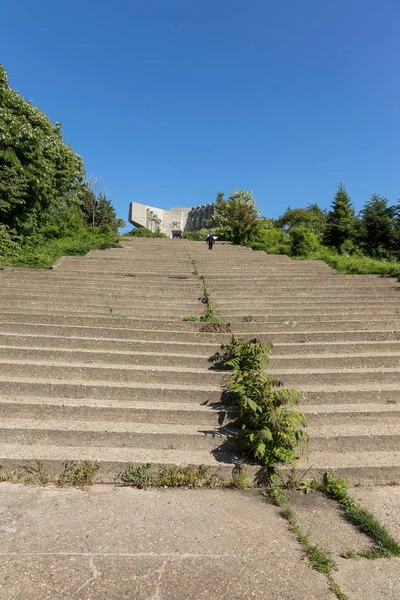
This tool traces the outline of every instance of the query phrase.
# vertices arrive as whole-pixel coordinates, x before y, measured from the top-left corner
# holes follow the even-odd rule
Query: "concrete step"
[[[173,402],[145,400],[114,400],[98,398],[73,398],[10,396],[2,395],[0,399],[0,419],[25,419],[45,421],[50,420],[120,422],[173,424],[194,426],[198,425],[211,427],[215,428],[229,424],[236,416],[235,410],[231,407],[224,406],[220,403],[205,405],[186,402]]]
[[[214,364],[209,355],[198,353],[193,347],[190,352],[179,353],[162,349],[158,352],[142,350],[125,350],[75,349],[58,347],[44,348],[40,346],[12,346],[0,344],[0,360],[36,361],[34,360],[70,363],[71,362],[86,365],[97,363],[121,365],[171,366],[173,367],[213,369]],[[400,344],[397,352],[387,354],[381,353],[377,357],[376,353],[366,354],[347,354],[343,356],[335,354],[329,354],[325,356],[315,355],[302,356],[298,354],[281,357],[275,354],[271,358],[270,367],[285,372],[286,369],[317,368],[350,368],[355,369],[369,367],[375,367],[378,359],[380,367],[400,367]]]
[[[361,451],[354,449],[350,452],[320,451],[310,452],[296,463],[295,472],[296,476],[309,479],[327,472],[335,473],[338,477],[346,478],[350,484],[369,484],[378,485],[398,481],[400,474],[400,452],[396,450],[384,451],[379,450],[367,451]],[[284,476],[291,473],[292,467],[283,467],[278,470]]]
[[[218,346],[231,340],[232,335],[228,334],[179,331],[156,329],[135,329],[116,327],[92,327],[26,323],[0,322],[0,334],[19,333],[23,335],[45,335],[65,337],[87,337],[100,339],[141,340],[161,341],[187,343],[194,342],[214,343]],[[334,342],[387,341],[400,339],[400,331],[379,329],[371,331],[286,331],[279,332],[269,331],[267,326],[265,331],[257,334],[260,339],[274,344],[279,343]],[[249,323],[249,331],[240,333],[242,337],[250,338],[255,336],[255,332],[251,330]]]
[[[399,442],[400,438],[400,419],[393,421],[393,418],[389,417],[383,422],[378,424],[374,423],[358,423],[354,424],[353,421],[336,425],[331,424],[316,426],[308,426],[307,428],[310,438],[307,445],[310,452],[315,452],[319,451],[324,452],[328,451],[337,452],[347,452],[351,453],[355,448],[359,451],[393,451],[394,448],[400,450]]]
[[[187,368],[183,371],[181,367],[136,365],[124,366],[119,364],[110,366],[105,363],[98,363],[90,365],[86,365],[79,362],[74,363],[70,361],[65,362],[32,360],[14,360],[0,359],[0,380],[4,377],[52,378],[75,382],[88,380],[92,382],[99,381],[133,383],[131,382],[185,385],[188,386],[193,385],[220,386],[222,378],[221,373],[199,368]]]
[[[99,398],[122,401],[143,401],[199,403],[204,404],[221,402],[221,386],[199,385],[188,385],[161,383],[163,384],[138,382],[82,381],[70,381],[63,379],[32,377],[25,377],[0,376],[0,396],[42,397],[58,397],[78,399],[88,398],[93,399]]]
[[[366,424],[370,426],[377,425],[380,427],[390,424],[400,424],[400,403],[389,403],[382,399],[380,402],[347,404],[316,404],[302,405],[300,409],[307,418],[307,423],[309,427],[333,425],[339,426],[340,425],[350,423],[354,425],[362,426]]]
[[[146,353],[151,352],[169,354],[196,354],[206,359],[213,355],[218,348],[214,343],[203,343],[200,341],[184,343],[176,342],[136,340],[105,339],[101,338],[44,336],[16,334],[0,334],[0,345],[10,347],[21,347],[30,348],[39,347],[43,349],[48,348],[87,350],[108,351],[142,352]]]
[[[11,470],[23,465],[34,465],[39,461],[46,472],[53,476],[53,480],[57,479],[59,474],[63,472],[65,462],[76,461],[96,461],[100,463],[101,468],[95,480],[99,483],[113,483],[118,476],[129,466],[138,466],[150,462],[154,469],[174,465],[204,465],[222,475],[230,475],[234,465],[232,454],[221,452],[210,453],[207,449],[202,451],[146,448],[97,447],[86,444],[80,447],[76,446],[59,446],[8,444],[0,442],[0,461],[4,466],[5,470]]]
[[[62,446],[89,446],[122,448],[126,447],[135,448],[149,448],[171,450],[213,451],[226,442],[226,435],[231,429],[187,425],[147,423],[128,423],[103,421],[69,421],[25,419],[1,419],[0,424],[0,439],[6,444]]]

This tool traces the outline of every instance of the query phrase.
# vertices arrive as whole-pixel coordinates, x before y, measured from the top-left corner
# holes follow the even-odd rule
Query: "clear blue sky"
[[[252,189],[263,214],[276,217],[289,206],[298,207],[314,201],[328,208],[339,183],[344,182],[357,210],[374,191],[386,196],[393,204],[400,195],[400,87],[399,0],[201,0],[114,0],[105,1],[1,0],[0,58],[9,73],[11,85],[46,112],[52,121],[62,121],[66,140],[84,159],[87,172],[104,176],[119,217],[127,218],[128,203],[133,200],[162,207],[213,202],[217,192],[241,188]]]

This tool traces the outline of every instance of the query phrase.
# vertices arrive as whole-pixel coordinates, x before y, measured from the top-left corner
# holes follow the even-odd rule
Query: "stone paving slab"
[[[69,598],[81,600],[190,600],[194,599],[221,600],[334,600],[326,577],[311,570],[293,534],[288,531],[286,521],[280,517],[278,509],[270,504],[257,492],[244,492],[224,490],[142,490],[96,486],[85,490],[32,487],[2,483],[0,487],[0,597],[4,600],[55,600]]]
[[[342,559],[338,560],[338,570],[334,575],[335,582],[339,585],[342,592],[351,600],[398,600],[400,597],[400,558],[370,560],[361,558],[352,560]]]

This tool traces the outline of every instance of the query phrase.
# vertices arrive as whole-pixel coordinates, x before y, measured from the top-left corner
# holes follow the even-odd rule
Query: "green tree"
[[[309,256],[317,252],[321,249],[319,238],[314,232],[304,225],[292,228],[290,232],[290,254],[293,256],[302,256],[304,257]]]
[[[336,194],[330,211],[327,216],[327,220],[323,240],[326,245],[334,247],[339,250],[345,241],[353,239],[356,234],[356,219],[354,209],[349,196],[343,184],[340,184]]]
[[[373,194],[370,199],[365,204],[360,214],[361,220],[360,226],[361,239],[364,249],[367,253],[373,256],[384,256],[391,250],[393,238],[393,231],[395,224],[396,207],[392,206],[388,206],[388,200],[377,194]]]
[[[225,199],[223,193],[218,193],[215,205],[215,212],[211,222],[212,227],[216,227],[219,238],[231,241],[236,244],[246,245],[257,238],[257,233],[260,227],[258,216],[260,212],[257,207],[253,196],[252,191],[240,190],[235,189],[229,198]]]
[[[289,207],[277,220],[277,225],[289,231],[293,228],[304,226],[318,235],[322,235],[325,229],[327,216],[326,211],[321,209],[316,203],[310,204],[305,208],[298,208],[292,209]]]
[[[22,235],[34,233],[47,218],[53,207],[63,204],[73,204],[79,202],[85,174],[82,159],[64,142],[60,122],[53,125],[47,117],[39,108],[24,100],[21,95],[9,86],[7,74],[4,68],[0,63],[0,222]]]

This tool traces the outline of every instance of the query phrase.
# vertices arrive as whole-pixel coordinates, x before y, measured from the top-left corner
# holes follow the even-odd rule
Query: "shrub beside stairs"
[[[210,252],[204,242],[136,238],[125,242],[123,248],[91,252],[85,257],[64,257],[51,270],[6,269],[0,272],[0,462],[7,469],[40,461],[49,473],[58,474],[67,460],[100,461],[99,481],[111,481],[129,465],[206,465],[227,475],[240,457],[232,440],[234,411],[221,403],[222,372],[210,369],[209,359],[232,334],[200,332],[201,323],[183,321],[184,317],[204,315],[200,275],[205,275],[216,315],[231,324],[232,333],[243,337],[256,336],[274,345],[269,373],[301,392],[301,411],[307,415],[310,440],[298,465],[299,470],[330,471],[357,481],[391,482],[400,480],[400,284],[393,279],[375,276],[338,275],[320,261],[301,262],[219,242]],[[196,261],[197,276],[191,260]]]

